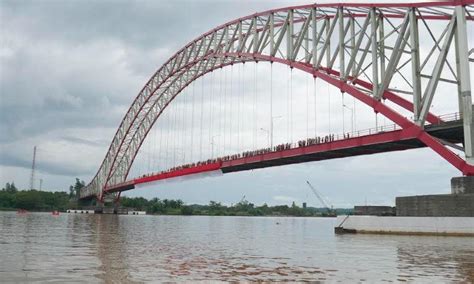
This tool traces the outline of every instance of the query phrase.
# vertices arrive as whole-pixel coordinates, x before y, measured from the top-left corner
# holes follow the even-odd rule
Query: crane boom
[[[312,185],[309,181],[306,181],[308,185],[312,191],[316,196],[324,207],[328,210],[329,213],[331,210],[327,203],[326,203],[322,197],[318,192]]]

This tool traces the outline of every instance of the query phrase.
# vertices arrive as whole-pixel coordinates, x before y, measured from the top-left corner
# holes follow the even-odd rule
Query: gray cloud
[[[50,174],[68,176],[80,176],[90,174],[90,171],[81,169],[75,166],[69,166],[64,163],[56,163],[46,160],[40,160],[36,166],[43,172]],[[0,165],[10,167],[31,168],[32,164],[31,159],[24,159],[16,155],[2,151],[0,154]]]
[[[18,178],[19,186],[27,187],[33,145],[39,146],[38,169],[56,189],[66,189],[76,176],[89,180],[94,175],[122,118],[142,86],[159,66],[185,44],[208,30],[235,18],[275,7],[300,4],[292,1],[93,1],[0,1],[0,157],[0,182],[11,181],[12,177]],[[229,204],[239,200],[244,193],[250,201],[276,203],[293,198],[300,201],[309,198],[303,180],[312,179],[335,204],[350,204],[363,201],[361,196],[371,196],[379,203],[393,202],[395,194],[439,192],[449,184],[449,177],[457,174],[449,165],[430,152],[423,149],[421,153],[415,152],[363,157],[262,170],[209,179],[197,180],[169,185],[166,191],[159,187],[131,192],[132,195],[165,196],[184,199],[188,202],[204,203],[211,199],[221,200]],[[204,115],[204,121],[213,120],[212,134],[205,131],[204,135],[219,135],[218,121],[230,120],[219,102],[223,97],[217,93],[224,88],[234,107],[240,103],[247,115],[239,118],[241,125],[239,143],[233,142],[232,151],[240,151],[251,145],[254,133],[252,127],[269,129],[269,117],[265,111],[260,111],[255,126],[252,117],[254,79],[252,64],[218,71],[188,89],[175,104],[181,115],[175,118],[166,113],[147,139],[134,166],[134,172],[168,166],[174,151],[170,146],[156,154],[158,146],[166,142],[159,137],[161,133],[168,132],[177,146],[190,145],[191,109],[190,93],[195,92],[198,98],[204,87],[206,96],[210,91],[212,78],[214,101],[211,105],[213,116]],[[275,115],[284,117],[275,120],[275,143],[285,141],[287,137],[287,100],[288,68],[274,65]],[[341,131],[341,116],[332,115],[330,129],[328,97],[332,97],[331,111],[341,111],[342,99],[338,91],[318,82],[318,132],[323,133]],[[312,80],[294,70],[293,80],[295,107],[294,139],[306,136],[306,86],[313,92]],[[257,88],[261,105],[268,107],[269,65],[259,64]],[[357,103],[357,123],[360,128],[374,127],[374,115],[372,110]],[[434,103],[441,113],[449,111],[450,98],[442,98]],[[266,132],[258,131],[257,138],[259,145],[267,145]],[[223,153],[223,135],[215,139],[216,145],[214,151]],[[194,160],[199,154],[200,140],[195,139],[193,144]],[[233,81],[218,82],[225,76],[229,77],[231,71],[234,76]],[[211,153],[211,147],[204,140],[205,155]],[[193,123],[194,133],[200,133],[200,126]],[[424,167],[415,166],[413,161],[422,162]],[[184,159],[180,153],[175,153],[176,159]],[[201,120],[197,112],[194,118],[195,122]],[[184,132],[175,126],[187,127]],[[419,183],[420,177],[427,182]],[[387,195],[380,190],[390,191]]]
[[[67,136],[63,136],[65,137],[61,137],[62,140],[73,143],[91,146],[98,146],[102,147],[107,146],[110,141],[106,140],[93,140],[85,139],[77,137]]]

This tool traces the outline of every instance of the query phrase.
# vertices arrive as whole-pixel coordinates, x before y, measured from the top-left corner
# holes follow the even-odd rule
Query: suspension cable
[[[317,135],[317,91],[316,78],[317,77],[313,76],[313,83],[314,101],[314,132],[315,134],[314,136],[316,139]]]
[[[233,133],[232,131],[233,127],[233,106],[232,102],[233,98],[233,65],[232,63],[230,69],[231,73],[230,75],[230,79],[229,106],[229,114],[230,118],[229,133],[229,150],[232,151],[232,147]]]
[[[288,70],[287,85],[287,118],[286,116],[287,124],[287,143],[290,142],[290,72],[292,71]]]
[[[151,160],[151,170],[153,171],[155,168],[155,164],[156,158],[155,160],[156,148],[156,128],[157,127],[153,126],[150,131],[149,134],[152,140],[152,146],[151,144],[152,150],[151,154],[150,152]]]
[[[172,168],[174,166],[175,154],[175,146],[173,142],[174,138],[174,120],[175,112],[174,110],[175,106],[174,104],[170,104],[169,106],[170,112],[170,126],[168,132],[169,130],[170,142],[170,163]]]
[[[176,166],[176,158],[177,144],[176,142],[175,144],[177,131],[176,132],[177,124],[177,106],[176,101],[172,106],[171,111],[172,109],[173,115],[173,123],[172,127],[173,141],[173,167]]]
[[[167,131],[166,138],[166,149],[165,154],[166,158],[165,159],[166,163],[166,167],[164,168],[169,168],[169,158],[168,160],[169,154],[169,133],[170,125],[169,112],[168,110],[166,117],[166,127]]]
[[[183,150],[183,148],[181,144],[181,140],[183,123],[182,116],[182,112],[184,112],[183,107],[183,105],[182,100],[183,102],[182,94],[180,93],[177,100],[178,104],[177,106],[178,110],[177,117],[177,131],[176,144],[178,145],[177,164],[182,164],[181,161],[182,154]]]
[[[223,112],[223,106],[222,101],[223,96],[222,87],[222,80],[223,76],[222,72],[222,68],[221,67],[219,74],[219,135],[222,135],[222,125],[223,123],[222,118],[224,113]],[[220,141],[224,138],[223,137],[219,137],[219,141],[222,142]],[[219,153],[219,151],[216,152]],[[220,144],[222,143],[218,143]]]
[[[211,146],[212,141],[213,123],[213,110],[212,106],[213,98],[214,78],[214,72],[211,72],[211,80],[209,92],[209,124],[208,139],[209,147],[208,149],[211,156],[212,156],[211,150],[212,144]]]
[[[203,135],[203,123],[204,105],[204,77],[202,77],[201,80],[201,95],[200,114],[200,153],[199,160],[202,161],[202,153]]]
[[[257,122],[257,111],[256,113],[257,107],[257,63],[255,63],[254,72],[254,95],[253,114],[253,133],[254,131],[253,140],[253,150],[257,149],[257,144],[258,146],[257,139],[257,127],[258,129]]]
[[[356,129],[356,101],[355,97],[351,98],[353,99],[353,118],[352,127],[354,133]]]
[[[159,163],[158,167],[161,171],[164,167],[162,166],[163,164],[163,158],[162,160],[163,154],[162,156],[163,144],[162,142],[163,138],[163,125],[160,125],[163,124],[164,124],[162,119],[159,121],[162,122],[159,125],[160,134],[159,147],[159,155],[158,153]]]
[[[183,104],[182,111],[183,109],[182,118],[182,140],[183,162],[181,163],[185,164],[186,162],[186,134],[187,132],[185,128],[187,123],[186,116],[187,111],[186,110],[186,105],[187,99],[186,92],[183,91]]]
[[[293,81],[293,68],[290,68],[290,138],[289,142],[292,143],[293,141]]]
[[[169,154],[169,159],[170,167],[173,167],[174,163],[174,153],[175,155],[174,148],[173,138],[174,134],[174,110],[173,111],[174,106],[175,105],[170,103],[167,108],[169,109],[169,123],[168,134],[170,142],[169,147],[170,147]]]
[[[237,151],[239,152],[241,151],[240,142],[241,132],[240,134],[241,128],[240,114],[241,108],[241,94],[240,90],[242,82],[241,73],[241,65],[239,64],[237,68],[238,74],[237,93]]]
[[[151,150],[151,136],[148,136],[145,142],[146,144],[147,152],[148,152],[146,156],[147,160],[147,172],[149,172],[151,167],[151,154],[150,156]]]
[[[245,105],[246,99],[245,101],[246,93],[245,84],[246,80],[245,63],[244,61],[242,64],[242,85],[241,89],[242,93],[242,108],[245,109]],[[246,126],[245,120],[246,116],[242,115],[242,129],[246,129],[244,130],[247,131]],[[245,135],[242,135],[242,147],[244,150],[246,147],[246,141],[243,137]]]
[[[180,147],[182,154],[181,156],[182,160],[181,164],[185,164],[185,159],[184,161],[185,153],[185,145],[184,141],[185,129],[185,125],[186,121],[184,116],[185,112],[185,100],[184,91],[183,94],[181,96],[181,106],[180,119],[181,121],[179,133],[179,139]]]
[[[375,132],[378,133],[378,114],[379,113],[375,112],[375,119],[376,127],[374,128],[376,128]]]
[[[331,97],[329,84],[325,84],[327,85],[328,102],[328,135],[332,134],[331,133]]]
[[[227,115],[227,73],[225,68],[223,69],[224,75],[224,125],[223,134],[224,138],[223,149],[223,153],[225,156],[226,152],[226,141],[227,141],[226,137]]]
[[[273,132],[274,128],[273,121],[273,62],[270,62],[270,104],[270,124],[269,135],[271,136],[270,139],[270,147],[273,147]]]
[[[179,102],[180,98],[180,97],[179,93],[175,98],[176,109],[175,120],[176,118],[175,132],[176,132],[175,136],[175,140],[174,144],[176,145],[176,156],[175,165],[181,164],[180,163],[179,159],[180,147],[180,143],[179,145],[180,137],[180,108],[181,103]]]
[[[195,100],[195,81],[193,81],[192,84],[192,102],[191,121],[191,130],[190,149],[190,157],[191,163],[193,160],[193,152],[194,142],[193,144],[194,136],[194,118]]]
[[[342,131],[344,135],[345,133],[345,113],[344,96],[344,92],[341,91],[341,96],[342,106],[341,104],[342,110]]]
[[[306,137],[308,140],[309,136],[309,101],[309,78],[310,77],[306,76]]]

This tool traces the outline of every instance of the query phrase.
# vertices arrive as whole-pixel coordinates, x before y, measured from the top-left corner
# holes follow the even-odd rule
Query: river
[[[13,212],[0,212],[0,283],[19,282],[93,283],[114,282],[131,283],[173,281],[277,281],[380,282],[404,281],[441,282],[474,282],[474,238],[462,237],[397,236],[375,235],[334,235],[335,218],[249,217],[163,216],[89,215],[62,214],[56,217],[46,213],[31,213],[23,216]]]

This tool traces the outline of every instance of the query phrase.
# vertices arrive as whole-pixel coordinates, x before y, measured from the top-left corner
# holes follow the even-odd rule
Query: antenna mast
[[[30,189],[33,190],[34,188],[35,171],[36,155],[36,151],[37,147],[35,146],[34,145],[34,150],[32,164],[32,168],[30,180]]]

